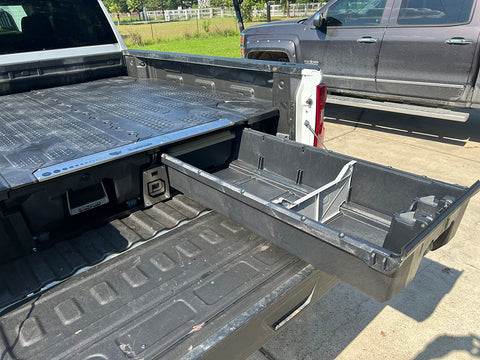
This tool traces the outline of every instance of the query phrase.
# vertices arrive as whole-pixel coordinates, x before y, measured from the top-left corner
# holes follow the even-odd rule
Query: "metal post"
[[[196,24],[197,30],[197,34],[199,34],[199,19],[200,15],[198,10],[197,9]]]
[[[268,2],[266,3],[267,9],[266,9],[267,11],[267,22],[271,22],[271,7],[270,2]]]
[[[242,0],[233,0],[234,7],[238,24],[240,32],[241,32],[244,30],[244,26],[240,8],[240,4],[244,1]]]

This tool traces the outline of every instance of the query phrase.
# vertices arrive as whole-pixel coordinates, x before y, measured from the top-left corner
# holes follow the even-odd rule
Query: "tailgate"
[[[223,147],[228,154],[223,154],[228,161],[218,166],[205,167],[205,154],[198,152],[192,154],[173,149],[162,155],[162,163],[167,167],[170,186],[221,213],[322,270],[337,277],[381,302],[388,300],[401,290],[413,279],[422,258],[430,250],[434,250],[447,243],[455,234],[469,200],[480,188],[479,181],[469,188],[452,185],[307,146],[250,130],[239,131],[230,147]]]
[[[38,252],[23,262],[37,265],[31,268],[32,274],[27,276],[28,271],[19,272],[20,266],[9,266],[10,278],[26,287],[37,279],[49,280],[42,289],[50,287],[62,279],[58,271],[70,272],[80,268],[77,274],[47,291],[36,292],[37,288],[30,288],[29,301],[0,317],[2,359],[149,359],[157,356],[163,359],[194,358],[225,358],[221,354],[229,353],[228,358],[245,358],[276,333],[288,316],[309,298],[312,303],[338,282],[335,278],[318,270],[217,213],[206,211],[195,217],[201,206],[182,196],[177,196],[172,200],[144,211],[136,211],[127,217],[58,244],[51,249],[56,255]],[[89,263],[113,253],[100,265],[88,267]],[[172,218],[176,218],[178,226],[168,231]],[[127,243],[131,244],[129,249],[117,255]],[[56,277],[45,277],[52,272]]]

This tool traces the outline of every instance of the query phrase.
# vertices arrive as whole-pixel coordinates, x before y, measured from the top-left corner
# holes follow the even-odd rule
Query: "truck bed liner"
[[[84,83],[3,96],[0,101],[3,110],[0,116],[0,165],[4,186],[14,188],[54,175],[53,172],[63,173],[80,168],[86,160],[70,162],[94,154],[98,155],[93,161],[101,161],[98,154],[116,148],[154,138],[158,144],[191,136],[208,129],[239,122],[276,111],[268,101],[252,98],[238,106],[239,98],[235,95],[181,86],[168,81],[151,79],[143,80],[126,77],[116,77]],[[69,162],[68,166],[48,171],[49,166]],[[38,168],[47,169],[32,175]],[[90,160],[89,165],[96,165]],[[193,129],[189,133],[186,129]]]
[[[52,283],[64,280],[80,269],[97,264],[109,255],[120,253],[130,248],[133,244],[148,240],[162,232],[177,227],[179,223],[195,218],[207,208],[180,194],[165,203],[160,203],[144,211],[137,211],[124,218],[114,220],[102,227],[90,230],[79,236],[57,243],[52,247],[44,251],[37,252],[2,265],[0,269],[0,309],[3,309],[31,294],[33,295],[44,287]]]
[[[28,302],[0,318],[2,359],[25,358],[64,359],[69,358],[85,359],[95,355],[98,359],[151,358],[153,354],[175,358],[179,356],[178,350],[187,353],[219,330],[233,318],[223,315],[242,301],[252,306],[287,280],[292,281],[300,273],[304,277],[315,271],[307,264],[217,213],[211,212],[192,221],[186,226],[179,227],[131,249],[110,261],[104,262],[70,278],[56,287],[35,296]],[[334,278],[324,275],[330,288],[337,282]],[[141,230],[128,229],[141,238]],[[194,351],[196,357],[206,349],[199,348]],[[94,238],[96,233],[86,233],[83,237]],[[120,233],[116,238],[109,238],[109,243],[120,239]],[[263,291],[252,291],[262,285]],[[204,327],[209,329],[197,334]],[[83,240],[75,239],[81,245]]]

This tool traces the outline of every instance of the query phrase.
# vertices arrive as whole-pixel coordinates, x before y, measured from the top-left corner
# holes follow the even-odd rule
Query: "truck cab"
[[[305,19],[252,26],[243,32],[244,57],[252,59],[288,61],[318,65],[324,73],[325,81],[331,92],[433,105],[473,108],[480,108],[477,79],[478,69],[478,41],[480,26],[480,19],[473,0],[458,1],[454,0],[441,1],[425,0],[334,0],[329,2],[310,18]]]

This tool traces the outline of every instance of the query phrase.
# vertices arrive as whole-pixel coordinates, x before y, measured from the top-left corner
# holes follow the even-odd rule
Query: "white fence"
[[[231,16],[228,10],[224,10],[219,8],[202,8],[200,9],[181,9],[175,10],[153,11],[147,11],[146,13],[147,21],[158,20],[170,21],[187,20],[194,18],[200,18],[198,19],[207,18]],[[224,13],[228,13],[227,15]]]
[[[147,21],[159,20],[170,21],[187,20],[196,18],[200,19],[218,17],[234,17],[235,13],[233,7],[231,8],[210,8],[188,9],[169,10],[159,11],[146,11],[145,15]],[[306,3],[290,4],[290,17],[296,17],[312,15],[322,7],[326,2],[321,3]],[[272,17],[286,16],[286,10],[280,5],[271,5],[270,11]],[[265,17],[267,12],[266,5],[262,8],[254,9],[253,14],[254,17]]]
[[[290,4],[290,17],[296,17],[312,15],[320,9],[326,2],[320,3],[300,3]],[[282,5],[271,5],[270,11],[272,17],[286,16],[286,9],[283,8]],[[255,9],[253,13],[254,17],[266,17],[266,6],[262,9]]]

